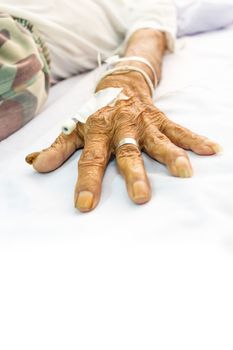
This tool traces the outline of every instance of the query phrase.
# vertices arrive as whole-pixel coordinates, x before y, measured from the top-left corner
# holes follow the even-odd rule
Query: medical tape
[[[122,73],[120,74],[125,74],[129,72],[134,71],[139,72],[144,78],[150,90],[152,99],[154,96],[154,87],[152,82],[149,76],[144,70],[134,66],[130,65],[123,65],[125,66],[120,66],[109,70],[103,73],[100,79],[99,83],[105,78],[110,75],[117,74]]]
[[[67,135],[71,134],[75,129],[78,122],[82,123],[86,123],[87,119],[93,114],[102,108],[108,106],[114,106],[117,101],[124,99],[124,100],[129,98],[122,92],[124,88],[115,88],[112,87],[100,90],[93,95],[73,116],[72,118],[65,121],[62,126],[62,132]]]
[[[156,71],[152,65],[146,58],[139,56],[135,56],[121,57],[118,55],[113,55],[105,60],[104,62],[107,63],[108,66],[112,66],[117,64],[118,63],[122,62],[131,61],[139,62],[143,63],[149,67],[153,74],[154,78],[154,85],[155,87],[158,83],[158,75],[156,72]]]

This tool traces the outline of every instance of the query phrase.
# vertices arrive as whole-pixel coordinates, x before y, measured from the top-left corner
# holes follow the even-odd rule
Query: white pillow
[[[219,29],[227,26],[233,23],[233,0],[175,0],[176,5],[177,9],[178,25],[178,36],[188,35],[208,31]]]

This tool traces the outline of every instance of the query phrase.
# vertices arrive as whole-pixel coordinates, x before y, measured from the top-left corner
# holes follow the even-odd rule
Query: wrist
[[[126,66],[134,67],[139,70],[139,74],[141,70],[142,72],[141,75],[143,75],[142,73],[146,73],[145,74],[149,79],[154,88],[158,85],[158,77],[157,73],[152,66],[153,65],[149,66],[150,64],[149,60],[148,63],[149,64],[139,61],[141,60],[132,60],[130,59],[131,57],[127,60],[126,61],[127,57],[124,57],[124,62],[121,62],[116,65],[115,68],[120,69],[121,67],[123,68]]]
[[[163,33],[156,31],[153,29],[141,29],[136,31],[129,40],[128,46],[124,57],[121,62],[115,62],[115,66],[114,69],[120,70],[122,66],[122,71],[114,71],[107,72],[108,76],[103,76],[96,89],[96,91],[109,87],[119,87],[123,88],[125,94],[129,96],[137,96],[148,99],[152,101],[151,97],[153,94],[153,83],[154,87],[158,84],[161,74],[161,64],[165,46],[165,39]],[[134,59],[136,57],[142,58],[144,62]],[[131,70],[133,67],[140,71]],[[115,61],[110,59],[110,64]]]
[[[141,100],[152,101],[151,96],[151,90],[148,83],[142,73],[135,71],[127,71],[125,72],[116,72],[105,77],[99,82],[96,88],[96,91],[107,88],[112,87],[123,88],[123,92],[126,96],[130,97],[135,96],[140,98]],[[139,70],[143,68],[141,67],[140,69],[138,65]]]

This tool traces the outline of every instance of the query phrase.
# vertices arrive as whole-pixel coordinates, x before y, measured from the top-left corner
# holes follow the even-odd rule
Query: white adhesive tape
[[[73,118],[66,121],[64,123],[62,126],[62,132],[67,135],[68,135],[73,132],[76,127],[77,122],[86,123],[87,120],[89,116],[90,116],[96,112],[100,109],[108,105],[114,106],[114,105],[118,99],[128,99],[128,97],[122,93],[123,89],[121,88],[108,88],[101,90],[94,94],[83,106],[74,116]]]

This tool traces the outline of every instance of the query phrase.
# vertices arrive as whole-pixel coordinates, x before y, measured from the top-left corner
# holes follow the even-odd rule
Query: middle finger
[[[125,179],[128,193],[130,197],[135,203],[140,204],[146,203],[150,200],[151,196],[151,190],[147,175],[144,167],[144,163],[142,158],[141,153],[137,146],[130,144],[125,144],[116,149],[115,154],[116,152],[116,160],[120,171]]]

